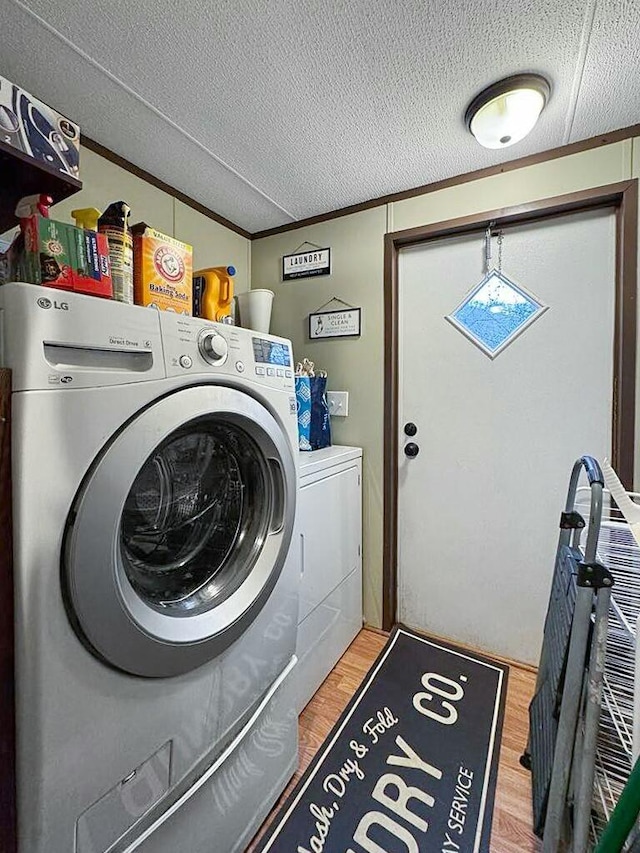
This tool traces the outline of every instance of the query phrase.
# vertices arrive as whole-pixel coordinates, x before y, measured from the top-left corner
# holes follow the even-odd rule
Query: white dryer
[[[290,672],[295,662],[299,570],[298,549],[293,547],[297,483],[297,424],[290,342],[242,329],[23,284],[0,287],[1,364],[13,370],[13,466],[18,829],[19,853],[201,853],[242,851],[292,774],[297,763],[297,716]]]

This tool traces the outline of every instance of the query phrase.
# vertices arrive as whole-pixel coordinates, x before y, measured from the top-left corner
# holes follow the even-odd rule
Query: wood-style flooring
[[[528,727],[528,707],[535,685],[535,674],[530,670],[507,661],[510,667],[505,717],[503,729],[491,841],[491,853],[533,853],[540,849],[538,841],[531,831],[531,813],[530,774],[519,765],[519,758],[526,744]],[[246,853],[251,853],[277,811],[299,779],[360,684],[371,665],[385,644],[387,637],[375,631],[363,629],[302,713],[299,723],[300,747],[300,761],[298,770]]]

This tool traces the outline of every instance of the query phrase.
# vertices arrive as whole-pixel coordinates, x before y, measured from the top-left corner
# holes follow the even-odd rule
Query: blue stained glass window
[[[501,272],[493,269],[483,279],[465,298],[452,314],[446,318],[490,357],[494,358],[519,335],[522,331],[543,314],[547,307],[521,287],[517,285]]]

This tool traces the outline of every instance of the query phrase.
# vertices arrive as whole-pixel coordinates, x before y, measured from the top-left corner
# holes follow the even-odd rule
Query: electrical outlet
[[[348,414],[348,399],[349,395],[347,391],[327,391],[327,401],[330,415],[335,416],[342,416],[346,417]]]

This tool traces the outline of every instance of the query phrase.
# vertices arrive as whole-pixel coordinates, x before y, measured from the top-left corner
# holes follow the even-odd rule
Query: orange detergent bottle
[[[229,322],[230,314],[234,293],[234,284],[233,277],[237,270],[232,266],[220,266],[200,270],[195,272],[193,278],[193,314],[198,317],[218,322]]]

